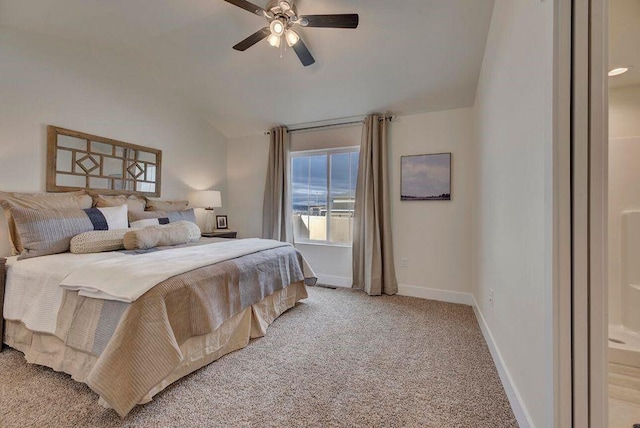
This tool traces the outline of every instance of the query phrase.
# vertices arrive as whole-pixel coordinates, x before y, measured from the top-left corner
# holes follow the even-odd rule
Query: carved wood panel
[[[48,125],[47,172],[47,191],[68,191],[82,189],[88,189],[105,194],[133,194],[159,197],[161,192],[161,178],[162,150],[137,145]]]

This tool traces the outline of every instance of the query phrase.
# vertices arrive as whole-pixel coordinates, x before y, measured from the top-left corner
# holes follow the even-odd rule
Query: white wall
[[[609,89],[609,138],[617,138],[635,136],[640,136],[640,85],[634,85],[625,87]]]
[[[471,279],[472,251],[471,238],[474,159],[472,152],[473,142],[471,109],[454,110],[400,117],[397,122],[391,123],[389,136],[391,161],[390,170],[391,177],[392,225],[396,271],[400,293],[413,296],[451,300],[469,304],[467,297],[455,293],[472,293]],[[400,156],[452,152],[452,201],[400,201]],[[408,267],[401,267],[402,258],[408,258]]]
[[[0,189],[7,191],[45,191],[46,126],[50,124],[163,150],[162,199],[186,198],[190,190],[214,188],[223,191],[223,204],[226,205],[226,138],[185,104],[178,95],[167,92],[154,75],[153,64],[143,63],[137,58],[102,49],[85,47],[74,43],[0,27]],[[7,248],[2,244],[0,254],[6,254]],[[6,243],[6,238],[0,236],[0,242]],[[3,226],[0,235],[7,233]]]
[[[253,237],[262,238],[262,224],[263,202],[269,152],[269,137],[262,135],[233,139],[229,140],[227,150],[227,168],[229,212],[229,227],[238,232],[240,238]]]
[[[553,392],[552,269],[551,197],[553,190],[549,172],[552,168],[553,84],[553,2],[514,0],[496,0],[474,107],[477,142],[476,155],[477,164],[474,239],[474,293],[478,309],[504,366],[506,383],[515,390],[511,397],[521,426],[553,427]],[[490,289],[494,291],[494,304],[489,302]]]
[[[291,134],[291,147],[292,151],[314,150],[319,149],[337,148],[355,146],[359,146],[361,141],[362,126],[356,124],[335,128],[295,132]]]
[[[467,302],[466,293],[471,293],[471,211],[473,159],[470,150],[473,141],[470,109],[456,110],[399,117],[398,121],[390,124],[389,136],[393,234],[397,276],[402,294]],[[228,146],[228,173],[230,200],[230,224],[243,236],[261,236],[262,197],[264,189],[268,151],[268,136],[256,136],[247,138],[231,139]],[[432,153],[453,152],[453,201],[400,202],[400,157],[406,155]],[[329,246],[297,244],[324,283],[345,286],[351,286],[351,248],[344,246]],[[361,127],[355,126],[314,132],[294,133],[292,137],[292,150],[301,150],[360,144]],[[409,260],[407,269],[400,267],[403,256]]]
[[[640,145],[637,138],[632,139],[628,137],[640,137],[640,85],[610,89],[609,96],[609,169],[608,222],[609,289],[609,321],[613,324],[621,324],[621,295],[622,287],[621,280],[622,212],[626,210],[640,210]]]

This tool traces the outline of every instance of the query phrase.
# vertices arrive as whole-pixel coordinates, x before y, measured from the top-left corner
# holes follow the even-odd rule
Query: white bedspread
[[[4,317],[9,320],[22,321],[30,330],[53,334],[56,328],[57,316],[63,295],[63,291],[59,285],[64,278],[75,269],[90,262],[112,258],[123,258],[127,255],[116,252],[108,253],[84,254],[75,254],[67,253],[51,255],[17,261],[17,256],[7,258],[8,271],[5,289],[4,310]]]
[[[290,245],[279,241],[258,239],[241,239],[214,243],[205,245],[173,249],[169,251],[160,251],[111,259],[100,260],[87,263],[68,274],[61,282],[61,287],[72,290],[77,290],[81,296],[128,302],[134,301],[154,286],[163,281],[174,276],[208,265],[221,262],[265,250]]]

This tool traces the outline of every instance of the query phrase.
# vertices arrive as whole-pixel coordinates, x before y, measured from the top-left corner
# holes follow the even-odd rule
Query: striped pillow
[[[4,209],[9,231],[12,250],[12,255],[17,255],[21,253],[23,249],[15,223],[12,214],[12,210],[16,208],[24,208],[44,210],[57,209],[79,209],[90,208],[92,205],[91,197],[83,191],[75,191],[77,192],[57,193],[38,193],[0,192],[0,205]]]
[[[145,227],[155,225],[160,225],[172,223],[179,221],[189,221],[196,224],[196,217],[193,209],[187,209],[189,210],[171,212],[157,211],[129,212],[129,219],[131,227]]]
[[[12,212],[23,247],[23,251],[18,258],[19,260],[39,256],[69,251],[70,241],[74,236],[87,231],[98,230],[124,229],[128,228],[127,219],[127,205],[117,207],[59,210],[42,210],[14,208]]]

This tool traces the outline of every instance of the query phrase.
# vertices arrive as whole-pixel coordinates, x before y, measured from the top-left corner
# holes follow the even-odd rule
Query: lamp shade
[[[298,34],[293,30],[287,30],[286,33],[286,40],[289,47],[293,47],[299,40],[300,38]]]
[[[222,207],[221,196],[221,192],[213,190],[206,190],[202,191],[195,192],[192,198],[191,205],[196,208],[213,208]]]

